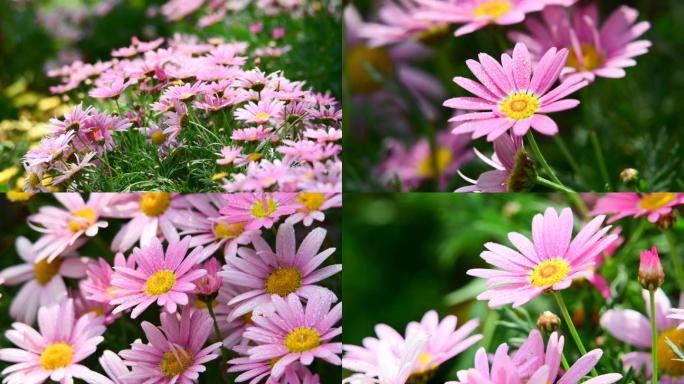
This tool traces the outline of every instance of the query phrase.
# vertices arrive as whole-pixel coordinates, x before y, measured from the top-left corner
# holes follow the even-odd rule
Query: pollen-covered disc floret
[[[547,208],[544,214],[535,214],[532,224],[532,241],[518,232],[509,233],[508,238],[515,248],[511,248],[495,243],[485,243],[486,251],[481,253],[482,259],[498,269],[471,269],[466,274],[487,279],[487,290],[477,297],[481,300],[487,300],[492,308],[511,303],[515,307],[522,305],[547,290],[560,290],[569,287],[574,279],[587,277],[592,273],[595,257],[608,247],[618,236],[614,234],[607,235],[610,227],[601,227],[605,217],[598,216],[584,226],[573,240],[573,214],[569,208],[564,208],[559,216],[554,208]]]
[[[508,96],[501,104],[500,108],[501,112],[511,119],[516,120],[523,120],[532,117],[537,110],[539,109],[540,101],[536,96],[521,92],[517,92]]]

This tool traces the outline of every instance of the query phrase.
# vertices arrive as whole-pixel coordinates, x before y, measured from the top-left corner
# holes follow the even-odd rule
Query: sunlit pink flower
[[[53,118],[49,119],[51,124],[48,128],[50,130],[56,135],[64,134],[70,131],[79,131],[80,127],[85,125],[87,120],[96,113],[92,105],[83,110],[83,104],[82,102],[69,111],[64,113],[63,119]]]
[[[476,111],[455,116],[449,121],[464,122],[454,129],[452,133],[462,133],[473,132],[473,139],[486,135],[488,141],[492,141],[510,129],[514,135],[523,136],[531,127],[544,135],[554,135],[558,133],[558,125],[545,114],[574,108],[580,103],[576,99],[563,99],[589,83],[580,76],[571,76],[564,80],[555,88],[551,90],[567,60],[568,49],[549,48],[533,70],[530,54],[525,44],[517,43],[511,56],[502,53],[502,65],[488,54],[480,53],[479,61],[469,60],[466,63],[479,82],[462,77],[455,77],[454,82],[477,97],[457,97],[446,101],[442,105],[459,110]]]
[[[116,305],[115,314],[133,307],[131,318],[135,318],[155,302],[165,308],[167,312],[175,313],[178,305],[188,305],[188,296],[197,286],[192,282],[206,274],[205,269],[195,269],[196,265],[201,261],[202,247],[195,248],[191,253],[187,254],[190,242],[190,237],[186,237],[180,241],[169,241],[166,253],[157,237],[153,237],[149,245],[141,248],[134,248],[131,256],[135,259],[137,269],[124,266],[116,266],[111,279],[111,283],[116,293],[116,298],[112,299],[110,303]]]
[[[94,88],[89,92],[89,96],[96,98],[116,98],[125,90],[131,85],[136,83],[136,80],[132,79],[124,82],[123,78],[117,78],[111,83],[106,85],[102,84],[99,84],[98,88]]]
[[[106,304],[116,297],[116,292],[111,283],[113,269],[105,259],[100,258],[96,261],[89,262],[86,273],[87,278],[81,281],[80,286],[82,292],[86,299]],[[135,269],[135,261],[133,257],[126,259],[122,253],[116,253],[114,261],[114,267],[125,267]]]
[[[570,53],[565,67],[561,72],[562,77],[579,72],[586,80],[593,81],[596,76],[611,78],[620,78],[625,76],[625,68],[637,65],[633,58],[647,53],[652,42],[645,40],[636,40],[651,27],[649,22],[636,23],[639,14],[637,10],[624,5],[615,10],[600,27],[597,5],[592,3],[573,8],[572,19],[564,7],[546,7],[543,11],[543,20],[529,19],[525,21],[530,34],[513,31],[508,34],[512,40],[527,44],[534,58],[538,60],[542,54],[552,47],[568,49]]]
[[[231,137],[232,140],[240,141],[253,142],[257,141],[258,142],[262,141],[270,136],[272,132],[272,128],[267,128],[262,125],[255,127],[250,127],[241,129],[237,129],[232,132]]]
[[[160,98],[160,101],[169,100],[185,100],[193,97],[200,93],[204,90],[205,84],[202,82],[197,82],[192,84],[187,83],[182,85],[175,85],[165,89],[163,93]]]
[[[221,208],[220,213],[228,217],[231,223],[245,223],[245,229],[258,229],[262,227],[269,228],[282,216],[291,214],[295,212],[297,207],[291,202],[298,196],[293,193],[275,193],[262,192],[258,193],[223,194],[226,204]]]
[[[532,224],[532,241],[518,232],[510,232],[507,237],[517,250],[495,243],[485,243],[487,250],[481,253],[481,258],[498,269],[471,269],[466,274],[487,279],[487,290],[478,296],[478,300],[488,300],[491,308],[511,303],[516,307],[521,306],[547,290],[558,291],[569,287],[574,279],[589,276],[595,263],[595,256],[604,250],[616,239],[616,235],[606,235],[611,226],[600,228],[606,216],[597,217],[583,227],[574,239],[572,239],[573,223],[573,215],[570,208],[563,209],[559,217],[554,208],[548,207],[544,214],[535,215]]]
[[[242,151],[242,147],[230,146],[223,146],[219,155],[222,157],[215,162],[220,165],[230,165],[237,157]]]
[[[646,379],[652,376],[652,369],[651,350],[652,345],[651,334],[651,319],[649,291],[644,289],[642,295],[645,302],[647,317],[632,309],[610,309],[602,316],[600,322],[602,327],[614,337],[623,342],[647,350],[626,353],[621,357],[625,371],[633,368],[636,373],[645,368]],[[657,349],[659,374],[659,384],[682,384],[682,363],[672,360],[678,358],[666,343],[666,338],[678,345],[684,341],[684,329],[677,329],[677,324],[675,320],[667,317],[671,307],[670,301],[666,295],[660,288],[655,291],[655,317],[657,333]]]
[[[211,318],[208,314],[195,310],[190,307],[185,307],[180,315],[169,313],[162,313],[160,317],[161,326],[156,326],[146,321],[141,324],[148,342],[146,345],[138,340],[132,344],[131,348],[120,352],[120,356],[124,358],[124,363],[132,368],[131,373],[123,375],[121,379],[137,380],[162,384],[191,384],[197,382],[200,373],[205,371],[204,364],[219,357],[221,343],[214,343],[204,347],[213,328]]]
[[[323,222],[325,218],[323,211],[328,209],[342,206],[342,195],[334,193],[302,192],[297,195],[296,202],[299,206],[296,212],[287,218],[285,222],[289,224],[294,224],[301,222],[307,227],[313,224],[314,220]]]
[[[333,141],[338,141],[342,139],[342,130],[334,128],[328,128],[327,131],[324,129],[308,129],[304,132],[304,136],[308,138],[316,140],[320,142]]]
[[[480,334],[470,335],[479,325],[479,320],[471,320],[457,328],[457,316],[449,315],[440,321],[437,311],[427,311],[420,322],[411,322],[407,325],[405,335],[402,335],[392,328],[384,324],[375,325],[376,337],[368,337],[363,340],[363,346],[347,345],[343,346],[346,352],[343,361],[343,367],[370,377],[381,377],[381,372],[385,363],[382,350],[384,342],[391,347],[390,353],[394,356],[390,360],[400,360],[403,348],[420,335],[425,335],[425,342],[416,355],[417,359],[410,363],[407,378],[401,383],[414,381],[426,376],[438,369],[440,365],[469,348],[483,338]]]
[[[102,341],[105,328],[102,324],[102,318],[93,313],[76,318],[72,299],[62,303],[40,308],[38,316],[40,333],[24,323],[13,323],[13,329],[5,333],[6,338],[19,348],[0,349],[0,360],[15,363],[4,370],[4,381],[8,383],[43,383],[49,379],[70,384],[76,377],[90,384],[101,384],[109,382],[107,378],[80,363],[93,353]]]
[[[318,268],[335,252],[335,248],[329,248],[319,252],[327,232],[321,228],[312,229],[302,241],[298,249],[296,245],[295,230],[291,224],[282,224],[278,229],[276,240],[276,249],[275,253],[262,237],[253,238],[254,249],[240,248],[236,257],[230,258],[219,274],[225,282],[250,289],[246,292],[233,298],[228,304],[236,306],[228,318],[231,320],[255,311],[261,313],[271,309],[271,295],[283,297],[293,294],[299,297],[310,299],[315,296],[335,296],[333,292],[315,284],[340,272],[342,268],[341,263]]]
[[[654,223],[658,221],[660,217],[670,214],[675,206],[684,203],[684,194],[678,193],[663,192],[651,193],[641,193],[626,192],[622,193],[608,193],[599,199],[590,213],[591,215],[604,214],[614,214],[609,218],[608,223],[614,222],[624,217],[631,216],[636,218],[646,216],[650,222]]]
[[[455,32],[455,36],[461,36],[478,30],[492,24],[501,25],[510,25],[522,22],[528,13],[539,11],[545,6],[545,1],[535,0],[473,0],[451,1],[429,0],[417,0],[424,8],[416,12],[414,17],[426,20],[449,23],[462,24]]]
[[[320,384],[320,380],[319,375],[311,373],[309,369],[298,362],[294,362],[287,366],[281,376],[278,378],[271,376],[272,366],[272,359],[266,358],[256,359],[248,356],[249,345],[241,345],[233,348],[234,351],[240,353],[241,357],[235,358],[229,361],[230,365],[229,372],[243,372],[236,377],[236,382],[245,382],[249,380],[249,384],[257,384],[266,378],[265,384],[279,384],[283,383],[302,384]]]
[[[273,122],[274,117],[276,117],[284,106],[282,101],[274,99],[268,100],[264,99],[257,102],[259,103],[250,102],[245,106],[236,110],[235,113],[235,119],[244,121],[248,123],[265,124]]]

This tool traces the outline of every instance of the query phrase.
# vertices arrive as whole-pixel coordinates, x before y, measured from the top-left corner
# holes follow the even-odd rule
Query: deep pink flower
[[[643,216],[647,216],[648,220],[653,223],[657,222],[662,216],[670,214],[675,206],[680,205],[684,202],[684,194],[667,192],[643,193],[623,192],[625,193],[608,193],[600,198],[598,200],[590,213],[591,215],[604,214],[614,214],[609,218],[608,223],[614,222],[624,217],[631,216],[637,218]]]
[[[483,53],[479,54],[479,61],[469,60],[466,63],[479,82],[462,77],[455,77],[454,82],[477,97],[457,97],[445,101],[443,105],[457,110],[482,111],[463,114],[454,117],[450,121],[463,123],[454,129],[452,133],[462,133],[473,132],[473,139],[486,135],[488,141],[492,141],[510,129],[515,135],[523,136],[531,127],[546,135],[554,135],[558,133],[558,125],[545,114],[574,108],[580,103],[576,99],[563,99],[589,83],[580,76],[567,77],[558,87],[551,90],[567,60],[568,49],[549,48],[533,70],[530,54],[525,44],[517,43],[514,49],[512,57],[504,52],[501,64],[489,55]]]
[[[654,245],[651,250],[645,250],[640,253],[640,261],[638,273],[638,278],[640,283],[644,289],[654,290],[660,287],[664,281],[665,275],[657,250],[656,246]]]

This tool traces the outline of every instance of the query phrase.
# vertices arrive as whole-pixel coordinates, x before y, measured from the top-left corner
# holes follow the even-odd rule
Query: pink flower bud
[[[196,280],[193,282],[196,286],[195,290],[195,294],[202,296],[208,297],[216,295],[221,286],[222,280],[218,275],[220,267],[216,259],[212,257],[212,258],[203,264],[202,269],[206,269],[207,274]]]
[[[651,250],[644,250],[640,256],[640,263],[638,275],[639,281],[643,288],[653,291],[660,287],[664,281],[665,276],[658,254],[657,249],[654,245]]]

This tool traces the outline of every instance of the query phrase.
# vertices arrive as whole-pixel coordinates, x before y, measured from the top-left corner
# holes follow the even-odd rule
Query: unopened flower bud
[[[561,319],[557,315],[550,311],[544,311],[539,317],[537,322],[537,326],[543,333],[550,334],[559,329],[561,324]]]
[[[639,174],[637,170],[633,168],[627,168],[622,171],[621,171],[619,176],[622,183],[626,185],[630,185],[636,182],[638,179]]]
[[[509,192],[523,192],[530,191],[534,185],[537,175],[534,163],[524,150],[520,150],[515,157],[515,163],[510,175],[505,183],[506,187]]]
[[[196,284],[195,293],[201,301],[210,302],[216,297],[221,286],[222,279],[218,275],[220,266],[215,258],[212,258],[203,264],[202,268],[206,270],[207,274],[194,281],[195,286]]]
[[[643,288],[653,292],[664,283],[665,275],[657,251],[657,249],[654,245],[651,250],[646,250],[641,253],[640,258],[640,264],[638,274],[639,281]]]
[[[669,214],[661,214],[656,223],[656,227],[661,230],[667,230],[671,228],[673,226],[676,221],[676,216],[671,213],[667,213]]]

